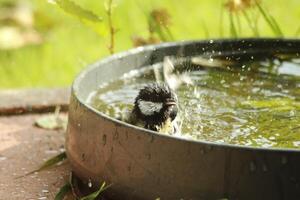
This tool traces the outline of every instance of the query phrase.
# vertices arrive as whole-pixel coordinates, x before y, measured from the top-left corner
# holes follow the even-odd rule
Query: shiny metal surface
[[[154,132],[136,127],[113,119],[85,104],[85,100],[90,92],[96,89],[99,84],[115,79],[130,70],[162,61],[165,56],[170,55],[187,56],[203,54],[212,55],[227,55],[233,59],[237,58],[250,59],[249,57],[270,56],[276,53],[300,53],[300,40],[252,39],[238,40],[223,40],[170,43],[139,48],[107,58],[92,65],[82,72],[74,81],[69,111],[69,122],[67,132],[66,148],[69,161],[75,174],[88,184],[89,179],[94,187],[103,181],[114,184],[105,192],[108,197],[114,199],[131,200],[136,199],[145,200],[158,198],[163,199],[219,199],[223,198],[234,199],[270,199],[274,200],[287,199],[296,199],[300,197],[300,150],[256,148],[216,144],[203,141],[191,141],[158,134]]]

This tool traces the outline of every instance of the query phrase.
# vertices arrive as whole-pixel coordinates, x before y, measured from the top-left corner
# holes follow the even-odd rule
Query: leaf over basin
[[[103,18],[97,15],[91,11],[84,8],[77,4],[72,1],[68,0],[55,0],[54,3],[59,6],[62,10],[71,15],[77,18],[84,24],[88,26],[101,36],[108,34],[104,23],[103,22]]]

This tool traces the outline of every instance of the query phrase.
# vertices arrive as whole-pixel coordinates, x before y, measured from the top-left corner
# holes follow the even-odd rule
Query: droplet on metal
[[[284,166],[287,162],[287,157],[285,156],[284,155],[281,159],[281,162]]]
[[[106,142],[107,138],[105,133],[102,137],[103,146],[104,145],[106,145]]]
[[[252,161],[251,160],[249,167],[250,171],[253,172],[256,170],[256,166],[254,162]]]
[[[88,187],[91,188],[92,186],[92,182],[90,178],[88,181]]]
[[[209,147],[208,145],[206,149],[209,151],[213,150],[213,147],[209,145]]]
[[[205,154],[205,150],[203,149],[201,149],[200,152],[201,154]]]
[[[127,169],[130,173],[131,169],[131,165],[128,165]]]
[[[268,170],[268,168],[266,164],[264,163],[262,167],[263,172],[267,172]]]
[[[113,138],[113,140],[114,140],[118,139],[119,133],[118,135],[118,131],[115,131]]]
[[[150,143],[153,143],[154,139],[154,135],[152,134],[151,133],[150,139]]]

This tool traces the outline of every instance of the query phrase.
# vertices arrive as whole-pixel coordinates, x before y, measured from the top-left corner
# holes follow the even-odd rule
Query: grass
[[[109,37],[100,37],[94,32],[70,16],[66,14],[56,6],[48,3],[46,0],[31,0],[34,8],[53,22],[53,27],[43,35],[47,38],[42,45],[34,46],[28,46],[17,50],[9,51],[0,51],[0,88],[33,87],[49,87],[66,86],[70,85],[75,75],[87,65],[102,57],[110,55],[106,47],[109,45]],[[136,34],[147,37],[147,23],[146,18],[141,8],[148,10],[152,8],[162,7],[167,9],[172,17],[172,25],[170,29],[176,40],[205,39],[208,36],[212,38],[216,38],[220,37],[220,10],[223,0],[188,0],[183,2],[171,0],[116,0],[118,5],[115,9],[113,18],[116,28],[120,30],[116,34],[116,44],[115,48],[116,52],[122,51],[131,48],[132,44],[130,38]],[[300,4],[299,0],[289,0],[288,3],[284,0],[265,1],[264,5],[268,10],[276,19],[281,29],[286,37],[294,37],[299,26],[300,10]],[[103,1],[95,0],[76,0],[77,3],[86,8],[92,10],[102,16],[105,16]],[[274,33],[261,18],[258,25],[260,36],[274,37]],[[249,37],[254,35],[245,18],[241,18],[241,27],[239,28],[243,36]],[[223,13],[224,17],[222,24],[224,28],[223,33],[223,37],[230,37],[230,22],[229,24],[227,13]]]

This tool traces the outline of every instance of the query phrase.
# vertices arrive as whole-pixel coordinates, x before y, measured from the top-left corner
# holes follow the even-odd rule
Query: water
[[[296,148],[300,148],[300,63],[298,59],[293,59],[288,61],[284,61],[267,59],[258,61],[238,63],[234,63],[230,66],[226,60],[226,66],[219,65],[220,60],[215,61],[210,58],[206,67],[196,65],[191,62],[176,63],[176,73],[186,72],[194,84],[188,85],[184,84],[179,87],[176,92],[179,98],[180,113],[178,117],[182,123],[182,132],[180,137],[190,138],[196,140],[201,140],[250,146]],[[110,116],[120,118],[126,110],[131,110],[135,98],[140,88],[147,84],[155,81],[155,77],[154,68],[159,68],[162,76],[161,64],[157,64],[156,67],[149,67],[139,71],[133,71],[116,81],[100,86],[89,99],[89,103],[94,107]],[[211,62],[219,63],[217,67],[212,67]]]

